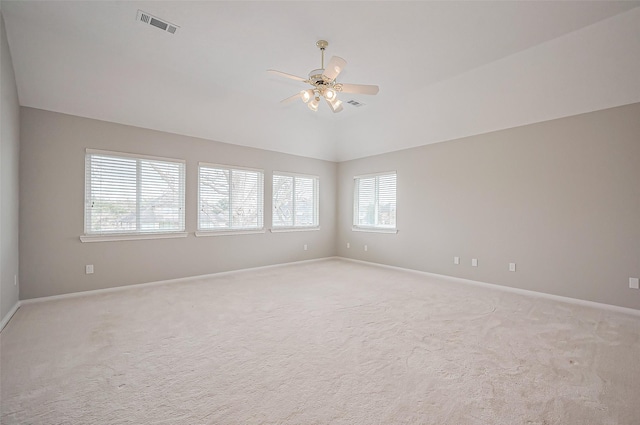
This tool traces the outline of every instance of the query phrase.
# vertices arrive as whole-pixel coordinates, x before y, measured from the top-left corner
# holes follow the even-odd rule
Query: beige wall
[[[640,308],[640,291],[628,289],[628,277],[640,277],[640,103],[626,106],[338,164],[82,118],[22,107],[20,262],[22,299],[212,273],[214,272],[336,255],[632,308]],[[144,241],[80,243],[83,226],[84,149],[93,148],[187,159],[187,238]],[[321,182],[321,231],[195,238],[197,161],[256,167],[265,170],[265,223],[271,223],[271,172],[275,170],[318,174]],[[353,175],[393,170],[398,172],[398,235],[351,232]],[[95,264],[95,275],[85,275],[84,264]],[[508,272],[508,262],[517,262],[517,272]],[[479,268],[470,267],[471,258],[479,258]],[[453,256],[461,256],[461,265],[453,265]]]
[[[19,286],[15,284],[19,268],[18,245],[18,216],[19,208],[18,196],[19,190],[18,173],[20,140],[19,127],[19,106],[14,71],[5,30],[4,20],[0,13],[0,95],[1,99],[0,110],[0,322],[18,301]]]
[[[640,309],[640,291],[629,289],[628,277],[640,277],[640,103],[611,109],[342,163],[338,165],[339,208],[338,231],[338,254],[347,257],[632,308]],[[397,210],[398,234],[378,234],[351,231],[353,176],[397,169]],[[508,262],[517,262],[517,272],[508,272]],[[479,268],[471,267],[471,258],[479,258]],[[461,257],[461,265],[453,265],[453,256]]]
[[[337,167],[335,163],[193,138],[29,108],[21,108],[21,220],[20,224],[21,298],[24,299],[199,275],[223,271],[331,256],[335,253],[336,180]],[[187,160],[186,229],[190,234],[186,238],[83,243],[78,238],[83,232],[84,175],[84,157],[86,148],[136,153],[183,159]],[[209,237],[196,237],[197,167],[199,161],[259,168],[265,171],[265,225],[271,227],[271,171],[286,171],[318,175],[320,179],[320,231],[292,232]],[[94,275],[85,275],[86,264],[94,264]],[[303,244],[308,244],[308,251],[303,250]]]

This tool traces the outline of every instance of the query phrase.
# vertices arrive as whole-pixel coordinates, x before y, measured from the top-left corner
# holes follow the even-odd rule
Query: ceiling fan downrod
[[[326,47],[328,47],[328,42],[325,40],[319,40],[316,42],[316,46],[321,49],[321,69],[325,70],[324,69],[324,55]]]

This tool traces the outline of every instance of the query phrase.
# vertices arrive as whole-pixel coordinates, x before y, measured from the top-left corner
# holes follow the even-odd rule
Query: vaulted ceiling
[[[640,102],[640,1],[428,2],[344,2],[312,1],[286,2],[88,1],[74,2],[2,1],[1,9],[6,25],[21,105],[219,141],[335,161],[342,161],[631,103]],[[303,83],[267,74],[269,67],[304,77],[312,70],[320,67],[320,53],[315,44],[318,39],[328,40],[327,59],[336,54],[348,62],[338,81],[381,86],[377,96],[339,94],[343,101],[355,100],[365,105],[358,107],[347,105],[342,113],[332,114],[324,103],[315,114],[300,101],[284,105],[278,102],[307,87]],[[174,35],[136,20],[138,9],[179,26]]]

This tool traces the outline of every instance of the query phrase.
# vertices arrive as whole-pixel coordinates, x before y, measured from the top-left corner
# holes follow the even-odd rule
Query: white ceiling
[[[335,2],[321,1],[279,2],[93,1],[73,2],[1,1],[15,71],[21,105],[214,140],[328,160],[341,161],[632,103],[640,102],[640,1],[532,2]],[[319,39],[328,39],[327,58],[337,54],[348,61],[339,82],[380,85],[378,96],[340,94],[342,100],[356,99],[366,105],[358,108],[346,104],[344,113],[332,114],[324,103],[315,114],[300,101],[284,106],[278,102],[306,87],[304,83],[278,78],[265,72],[270,68],[305,77],[311,69],[320,68],[320,54],[314,43]],[[135,21],[138,8],[180,26],[175,36]]]

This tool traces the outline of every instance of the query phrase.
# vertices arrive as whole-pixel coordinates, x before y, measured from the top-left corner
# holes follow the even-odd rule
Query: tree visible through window
[[[274,173],[273,178],[273,209],[272,224],[273,228],[309,228],[318,227],[319,223],[318,210],[318,198],[319,182],[318,177],[280,173]]]
[[[221,166],[201,164],[199,168],[199,201],[198,230],[258,230],[263,228],[263,172],[258,170],[230,168]]]
[[[85,159],[85,234],[90,235],[183,232],[185,228],[185,163],[179,160],[162,160],[148,157],[88,150]]]
[[[355,177],[354,205],[354,227],[366,229],[383,229],[392,230],[396,228],[396,172],[369,176]]]

